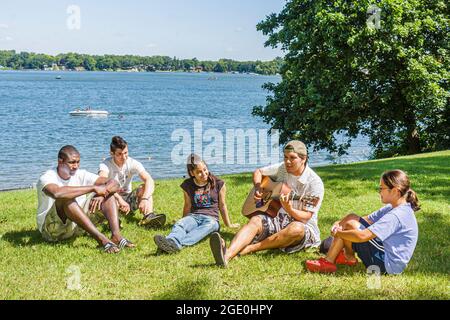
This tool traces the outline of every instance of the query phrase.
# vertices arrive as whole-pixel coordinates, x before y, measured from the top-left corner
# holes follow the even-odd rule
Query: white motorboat
[[[70,115],[73,116],[108,116],[110,112],[102,110],[83,109],[77,109],[77,110],[69,112]]]

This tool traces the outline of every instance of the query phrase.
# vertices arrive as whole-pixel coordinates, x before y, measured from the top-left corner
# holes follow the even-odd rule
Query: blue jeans
[[[192,214],[185,217],[180,220],[174,225],[170,234],[165,238],[174,240],[177,245],[180,249],[185,246],[190,246],[194,245],[199,242],[207,236],[212,233],[218,231],[220,226],[218,221],[212,217],[200,214]]]

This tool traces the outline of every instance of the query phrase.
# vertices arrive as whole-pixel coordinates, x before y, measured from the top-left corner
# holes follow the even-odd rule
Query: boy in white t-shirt
[[[134,247],[133,243],[122,237],[119,229],[118,212],[116,203],[113,196],[119,189],[118,183],[114,180],[107,180],[85,170],[79,170],[80,155],[75,147],[69,145],[62,147],[58,154],[58,164],[56,170],[49,170],[40,177],[37,184],[38,205],[37,214],[37,225],[44,239],[53,242],[64,240],[87,232],[102,246],[107,253],[117,253],[124,247]],[[93,222],[100,211],[108,221],[112,234],[111,240],[101,233],[95,226]]]
[[[297,195],[318,197],[316,205],[305,206],[301,201],[290,201],[288,195],[282,195],[280,200],[282,207],[274,218],[264,213],[253,215],[250,220],[236,235],[227,249],[225,243],[218,233],[212,234],[210,242],[211,250],[217,265],[224,266],[237,255],[241,256],[264,250],[278,248],[287,253],[293,253],[308,248],[320,246],[320,234],[318,226],[318,214],[324,195],[324,186],[321,179],[307,164],[308,156],[305,144],[295,140],[289,142],[284,149],[284,162],[256,170],[253,175],[253,183],[256,189],[255,196],[255,202],[260,202],[263,196],[261,184],[263,177],[267,176],[277,182],[285,182]]]
[[[110,151],[111,157],[103,161],[99,166],[99,176],[115,180],[119,182],[120,188],[118,192],[114,195],[120,211],[125,214],[133,212],[137,209],[143,214],[143,218],[138,224],[143,225],[150,227],[158,227],[164,225],[166,220],[166,216],[162,214],[155,214],[153,210],[153,200],[154,182],[152,178],[140,162],[130,157],[128,153],[128,144],[122,137],[114,136],[110,145]],[[132,178],[137,175],[144,183],[134,190],[132,190]]]

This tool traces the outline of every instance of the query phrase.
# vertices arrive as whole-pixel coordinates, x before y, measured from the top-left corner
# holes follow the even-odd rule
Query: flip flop
[[[110,242],[106,243],[103,247],[103,250],[105,253],[114,254],[118,253],[120,251],[120,249],[117,245],[112,242]],[[119,251],[114,252],[110,251],[111,249],[115,248],[119,249]]]
[[[225,259],[226,247],[219,233],[215,232],[211,234],[210,239],[210,247],[214,257],[217,266],[227,267],[227,263]]]
[[[127,239],[126,238],[122,238],[119,242],[118,244],[118,248],[121,249],[125,248],[125,247],[129,248],[133,248],[135,247],[134,243],[133,243]]]

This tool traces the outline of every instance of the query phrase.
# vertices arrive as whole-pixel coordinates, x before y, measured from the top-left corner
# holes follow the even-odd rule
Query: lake
[[[155,179],[186,176],[185,165],[174,163],[172,152],[181,141],[172,138],[176,130],[192,133],[192,141],[195,140],[194,123],[201,124],[202,133],[221,133],[226,137],[226,130],[262,130],[270,127],[261,120],[250,115],[254,105],[264,105],[267,93],[261,87],[265,82],[279,82],[281,77],[239,74],[177,73],[76,72],[0,71],[0,111],[1,123],[0,190],[32,186],[44,171],[56,166],[57,151],[64,145],[71,144],[77,147],[81,154],[81,168],[97,173],[99,161],[109,156],[109,144],[113,135],[120,135],[127,140],[131,156],[141,161]],[[224,161],[209,164],[210,170],[216,174],[244,172],[252,171],[263,163],[249,163],[244,163]],[[371,153],[366,139],[360,138],[355,140],[347,156],[339,158],[339,162],[353,162],[367,159]],[[70,116],[68,112],[88,106],[110,112],[109,117],[99,118]],[[320,151],[310,154],[310,166],[324,165],[336,160],[326,152]],[[246,141],[245,146],[250,155],[254,151]],[[207,147],[209,143],[204,141],[202,147]]]

